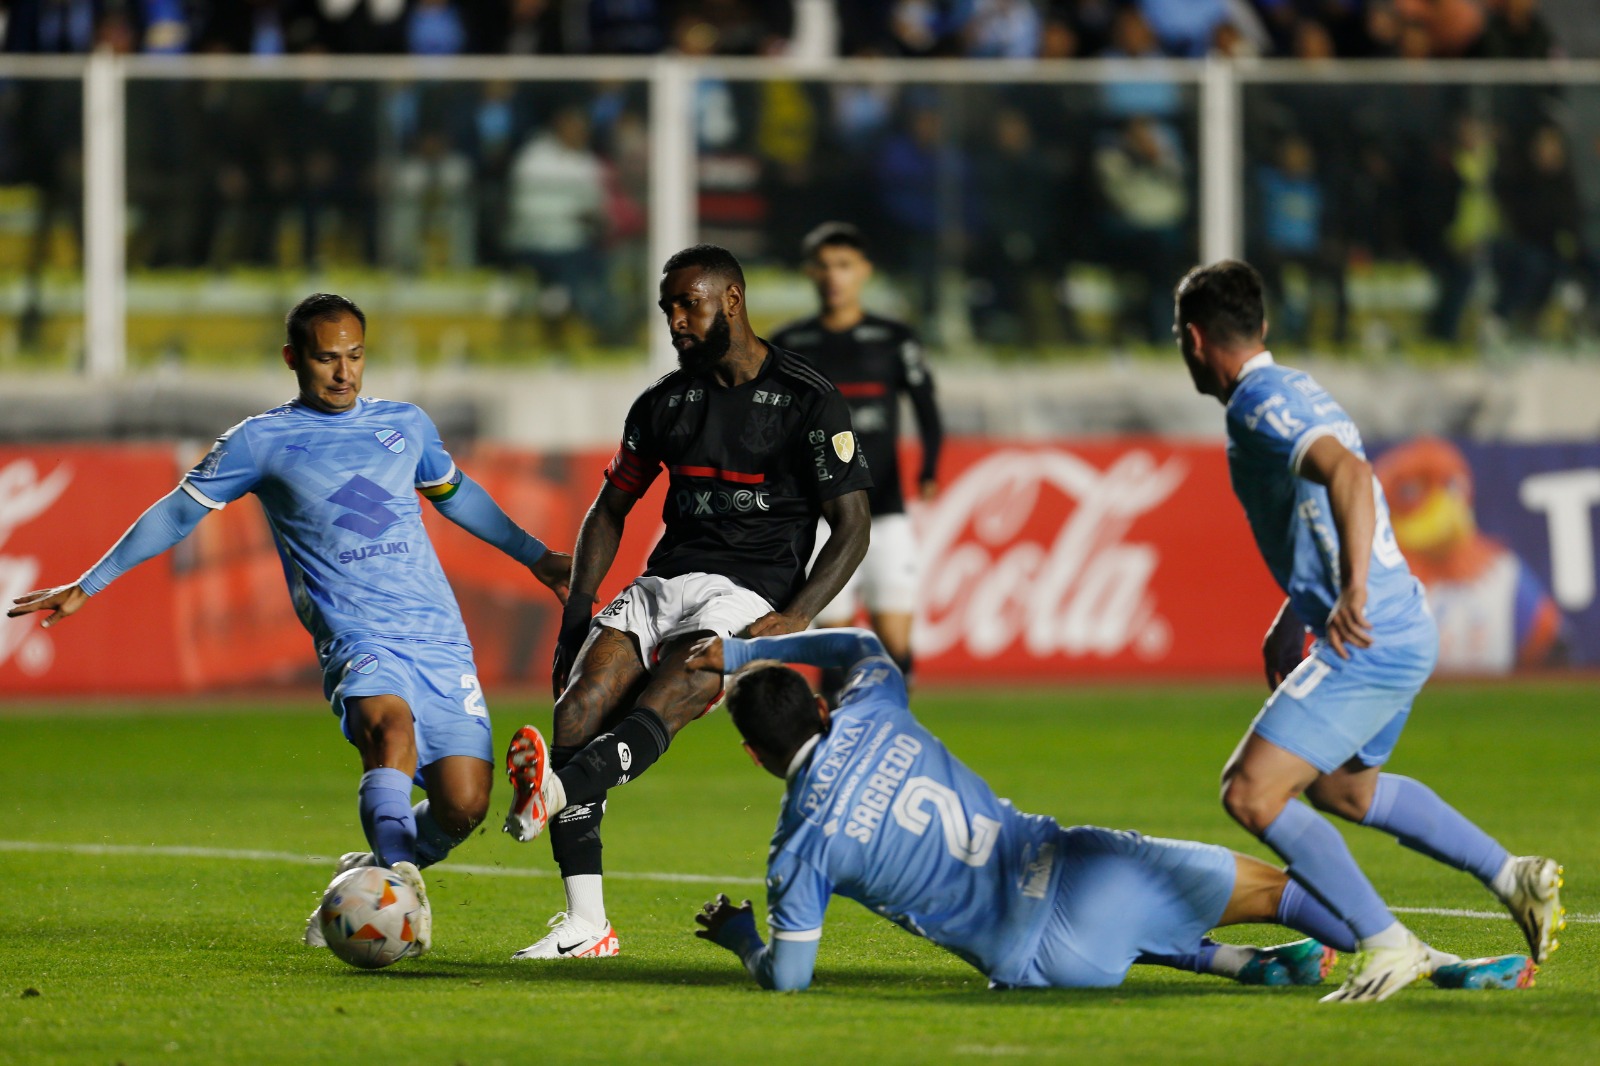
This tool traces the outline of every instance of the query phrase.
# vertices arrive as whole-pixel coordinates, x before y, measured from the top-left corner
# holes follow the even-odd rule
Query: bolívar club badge
[[[842,463],[849,463],[855,454],[856,442],[852,431],[844,431],[832,436],[831,443],[834,451]]]
[[[403,434],[396,430],[390,429],[379,429],[374,434],[380,444],[388,450],[396,454],[404,453],[406,445],[406,439]]]

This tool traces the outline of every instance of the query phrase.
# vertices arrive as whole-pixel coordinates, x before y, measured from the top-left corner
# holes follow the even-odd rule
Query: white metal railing
[[[1306,62],[1283,60],[1234,61],[1122,60],[1063,61],[819,59],[816,54],[784,58],[691,60],[682,58],[565,57],[193,56],[189,57],[119,56],[103,53],[90,57],[0,56],[0,77],[82,79],[85,124],[84,245],[86,368],[95,376],[119,375],[126,367],[126,229],[125,88],[129,80],[159,79],[308,80],[407,82],[500,80],[560,82],[631,81],[649,85],[650,120],[649,245],[651,261],[658,263],[696,238],[696,143],[693,124],[694,87],[702,76],[734,81],[788,80],[838,83],[1106,85],[1121,82],[1167,82],[1192,88],[1199,98],[1200,255],[1208,261],[1239,254],[1243,240],[1242,92],[1246,86],[1267,83],[1504,85],[1508,84],[1600,84],[1600,61],[1463,61],[1428,63],[1389,60]],[[656,360],[670,363],[674,354],[663,346]]]

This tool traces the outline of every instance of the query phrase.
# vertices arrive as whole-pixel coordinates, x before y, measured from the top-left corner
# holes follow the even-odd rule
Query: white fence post
[[[97,52],[88,61],[84,77],[84,250],[85,369],[93,378],[120,374],[126,367],[126,274],[125,75],[121,60],[108,51]]]
[[[667,58],[655,62],[650,82],[650,159],[648,292],[653,305],[657,270],[671,255],[695,242],[698,227],[696,196],[697,136],[694,109],[695,67],[682,60]],[[650,364],[665,371],[676,365],[676,353],[658,322],[651,320]]]
[[[1238,258],[1242,253],[1241,205],[1243,196],[1240,124],[1241,120],[1240,85],[1231,62],[1224,59],[1206,60],[1200,84],[1200,255],[1202,262],[1208,263],[1227,258]]]

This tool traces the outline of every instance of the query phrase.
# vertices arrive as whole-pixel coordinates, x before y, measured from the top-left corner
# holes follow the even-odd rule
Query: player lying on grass
[[[1402,844],[1449,866],[1473,874],[1509,908],[1538,964],[1558,946],[1554,935],[1562,926],[1560,867],[1549,857],[1515,856],[1422,782],[1382,771],[1405,726],[1414,699],[1432,672],[1438,653],[1438,631],[1422,590],[1395,543],[1386,502],[1365,456],[1359,431],[1340,405],[1307,374],[1278,365],[1265,347],[1267,328],[1260,275],[1243,261],[1224,261],[1191,270],[1176,286],[1174,334],[1197,390],[1225,404],[1230,478],[1267,566],[1287,597],[1265,641],[1266,673],[1274,690],[1223,771],[1223,804],[1234,819],[1284,859],[1294,883],[1285,893],[1285,914],[1313,895],[1333,908],[1356,932],[1363,954],[1349,996],[1383,998],[1428,972],[1439,960],[1397,920],[1353,859],[1340,833],[1315,809],[1392,834]],[[1306,653],[1307,631],[1316,641]]]
[[[571,556],[551,551],[512,521],[483,489],[456,467],[427,414],[411,404],[362,397],[365,316],[354,303],[340,296],[316,293],[288,312],[282,357],[298,378],[298,397],[229,429],[175,490],[147,510],[103,559],[72,584],[19,597],[8,616],[48,610],[47,627],[75,613],[123,572],[179,543],[207,514],[248,493],[256,493],[273,530],[295,610],[314,639],[327,697],[363,763],[358,811],[371,851],[346,854],[338,870],[377,862],[394,869],[412,885],[424,906],[416,941],[419,955],[431,947],[431,918],[419,869],[444,859],[485,817],[492,783],[491,732],[468,637],[458,607],[424,528],[417,493],[427,496],[448,519],[508,554],[564,600]],[[412,807],[414,775],[428,797]],[[320,927],[308,923],[307,943],[321,943]]]
[[[1204,937],[1216,925],[1275,922],[1287,877],[1280,869],[1220,847],[1084,826],[1063,829],[1050,817],[1020,813],[945,749],[909,712],[904,679],[875,635],[855,628],[751,639],[711,638],[695,646],[690,667],[731,675],[726,706],[756,764],[789,783],[768,858],[768,918],[774,942],[766,947],[757,934],[749,900],[736,908],[722,895],[697,915],[701,936],[737,953],[764,988],[805,989],[811,980],[829,895],[848,897],[969,961],[999,987],[1105,987],[1118,985],[1136,961],[1222,975],[1250,984],[1318,984],[1334,958],[1324,943],[1347,950],[1355,945],[1348,928],[1323,907],[1302,907],[1296,927],[1314,939],[1263,949],[1217,944]],[[1534,967],[1525,955],[1457,963],[1438,973],[1441,985],[1511,987],[1530,981]],[[776,659],[848,671],[840,706],[832,714],[801,675]]]

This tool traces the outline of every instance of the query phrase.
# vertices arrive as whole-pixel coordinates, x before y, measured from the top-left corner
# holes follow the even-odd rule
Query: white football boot
[[[351,869],[376,865],[376,859],[371,852],[350,852],[342,855],[336,864],[334,879]],[[319,904],[308,918],[302,940],[307,946],[320,947],[326,946],[319,919],[320,907],[320,895]]]
[[[1560,906],[1559,890],[1564,883],[1562,878],[1563,868],[1553,859],[1536,856],[1521,856],[1513,859],[1514,888],[1503,900],[1524,934],[1534,962],[1542,965],[1560,945],[1554,934],[1565,928],[1565,910]]]
[[[548,923],[552,931],[534,944],[517,952],[511,957],[515,960],[569,958],[595,958],[620,955],[619,940],[609,922],[602,929],[573,914],[563,911],[556,914]]]
[[[1339,989],[1320,999],[1323,1003],[1346,1002],[1377,1002],[1385,999],[1418,980],[1431,974],[1433,967],[1430,949],[1408,930],[1403,945],[1362,950],[1356,955],[1351,971]]]
[[[503,829],[520,842],[530,842],[543,832],[550,818],[565,806],[565,794],[560,781],[551,769],[548,746],[541,733],[532,725],[525,725],[517,731],[509,745],[506,758],[506,773],[515,793]]]
[[[415,893],[420,905],[413,927],[414,941],[412,950],[407,957],[421,957],[431,951],[432,944],[431,931],[431,908],[420,869],[411,862],[402,861],[393,864],[390,869],[402,879]]]

